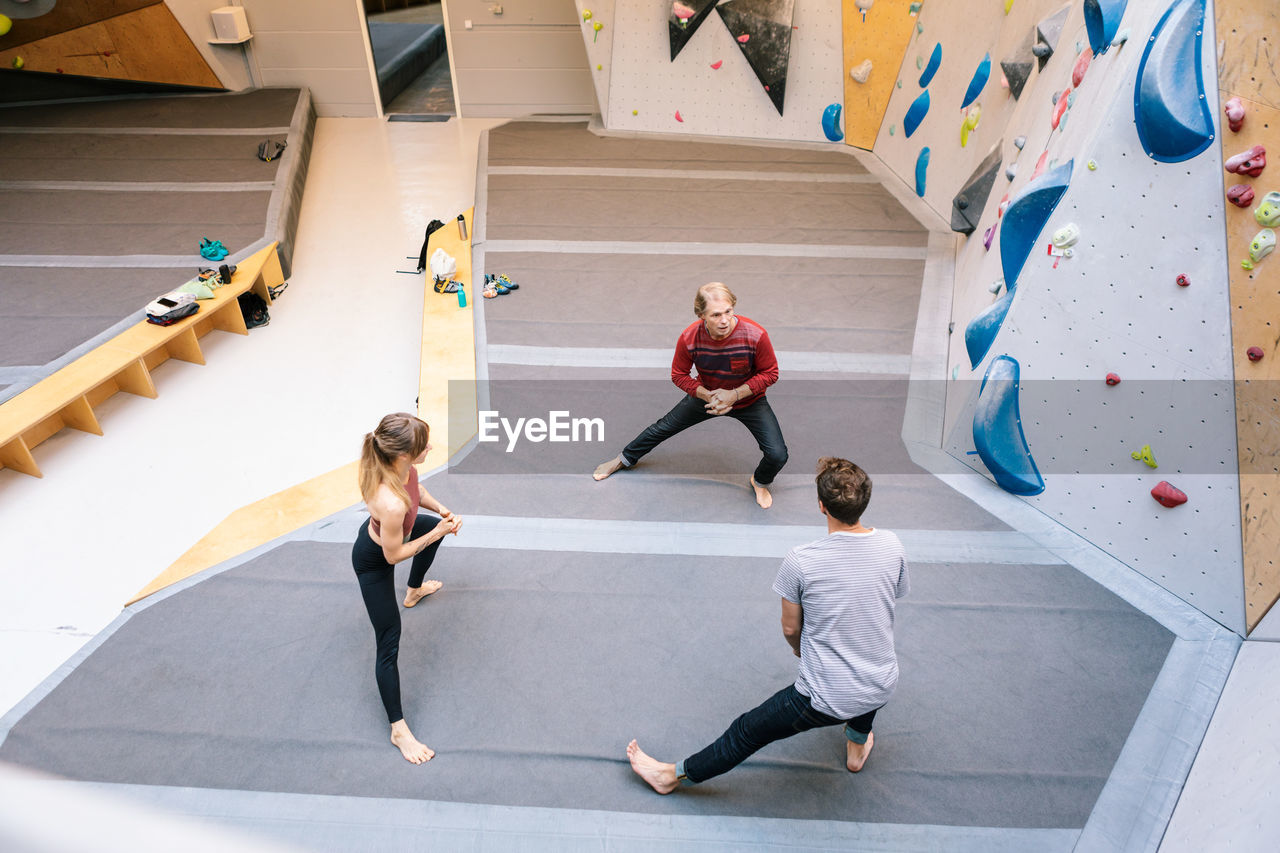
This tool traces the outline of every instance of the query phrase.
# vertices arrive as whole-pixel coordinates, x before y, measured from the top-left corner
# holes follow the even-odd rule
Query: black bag
[[[267,304],[258,294],[251,291],[247,291],[237,297],[246,328],[250,329],[269,324],[270,320]]]
[[[425,234],[418,261],[417,272],[420,273],[424,272],[427,266],[427,255],[429,238],[435,231],[444,226],[443,222],[439,220],[432,220],[426,227]]]
[[[169,326],[181,320],[198,312],[199,307],[194,301],[176,307],[162,315],[158,315],[146,314],[145,318],[147,322],[162,326]]]

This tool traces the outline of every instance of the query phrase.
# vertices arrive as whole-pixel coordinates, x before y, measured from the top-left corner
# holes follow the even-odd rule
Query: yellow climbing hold
[[[8,17],[0,13],[0,37],[6,34],[12,29],[12,20]]]
[[[1008,14],[1015,0],[1005,0],[1004,6],[1004,10],[1006,15]]]
[[[1131,458],[1135,460],[1142,461],[1150,467],[1154,469],[1158,467],[1151,448],[1149,444],[1143,446],[1140,451],[1131,452]]]
[[[20,69],[24,67],[25,63],[24,59],[20,56],[15,56],[12,61],[12,67],[15,69]]]
[[[582,13],[582,18],[584,22],[591,20],[592,16],[592,11],[588,9],[584,9]]]
[[[966,115],[961,127],[960,138],[962,147],[966,147],[968,140],[971,131],[975,130],[979,123],[981,118],[981,104],[975,104],[966,111]]]
[[[638,115],[638,110],[633,109],[632,111],[632,115],[634,116]]]
[[[602,65],[597,63],[596,70],[602,70]]]

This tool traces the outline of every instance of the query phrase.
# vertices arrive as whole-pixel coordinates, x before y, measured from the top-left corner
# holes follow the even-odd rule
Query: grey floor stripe
[[[288,134],[289,126],[280,126],[249,128],[179,128],[157,127],[106,127],[84,126],[82,127],[8,127],[1,129],[0,133],[71,135],[87,134],[100,135],[180,136],[266,136]]]
[[[902,246],[841,246],[810,244],[778,244],[744,243],[580,241],[530,240],[488,240],[485,246],[490,253],[501,252],[551,253],[568,254],[642,254],[719,256],[728,255],[771,257],[815,257],[828,258],[920,260],[927,259],[928,247]]]
[[[260,192],[273,190],[274,182],[150,182],[64,181],[20,181],[0,181],[0,190],[40,190],[146,192]]]
[[[1208,642],[1176,640],[1081,834],[1079,850],[1156,850],[1165,832],[1189,772],[1212,717],[1242,641],[1235,634],[1220,627]]]
[[[206,266],[215,263],[202,258],[194,248],[190,255],[154,255],[148,254],[115,256],[111,255],[24,255],[20,254],[0,255],[0,266],[29,267],[118,268],[164,268],[200,265]]]
[[[672,357],[671,349],[559,347],[490,344],[487,348],[487,362],[533,366],[628,368],[661,368],[670,366]],[[910,354],[847,353],[779,351],[777,355],[780,367],[788,371],[828,373],[857,373],[906,375],[910,372],[911,358]]]
[[[15,384],[29,382],[40,376],[43,370],[43,365],[18,365],[14,366],[0,366],[0,384]]]
[[[449,540],[449,547],[605,553],[762,557],[782,558],[794,546],[826,536],[825,526],[670,522],[466,515],[464,533]],[[1060,565],[1064,562],[1020,533],[937,530],[896,529],[910,561],[924,563],[979,563],[1039,565]],[[313,541],[351,542],[363,516],[353,513],[348,521],[336,522],[314,532]]]
[[[576,176],[708,180],[731,180],[764,182],[877,184],[878,180],[870,174],[761,172],[724,170],[697,170],[584,167],[522,166],[488,166],[489,175]]]
[[[1074,849],[1079,829],[1033,829],[861,823],[834,821],[672,815],[444,802],[59,781],[34,783],[69,792],[84,790],[122,796],[138,803],[312,849],[337,850],[460,850],[583,851],[629,853],[654,850],[691,851],[789,850],[932,851],[945,850],[951,853],[1024,853],[1029,850],[1057,853]]]

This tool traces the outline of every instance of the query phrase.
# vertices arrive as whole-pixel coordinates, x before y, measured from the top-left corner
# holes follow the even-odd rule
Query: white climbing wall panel
[[[1021,416],[1028,444],[1046,482],[1045,492],[1027,501],[1229,628],[1244,633],[1244,614],[1228,283],[1221,152],[1216,145],[1184,163],[1158,163],[1143,153],[1133,122],[1133,89],[1143,48],[1168,0],[1131,0],[1122,25],[1130,31],[1129,41],[1093,61],[1059,130],[1050,130],[1051,94],[1066,88],[1084,30],[1081,11],[1073,7],[1054,57],[1028,84],[1004,134],[1008,156],[1017,155],[1019,170],[1012,184],[1001,174],[977,230],[960,250],[950,363],[955,376],[948,398],[948,452],[981,470],[973,451],[972,414],[977,387],[992,357],[1007,353],[1018,360],[1022,369]],[[971,371],[963,336],[968,321],[994,299],[986,286],[1001,277],[998,233],[989,253],[982,246],[983,229],[997,221],[995,210],[1006,190],[1015,194],[1028,182],[1038,157],[1047,150],[1046,166],[1075,158],[1072,182],[1034,247],[1020,277],[1011,311],[984,362]],[[1066,223],[1076,223],[1082,233],[1071,257],[1056,259],[1046,254],[1051,234]],[[1162,479],[1188,493],[1189,503],[1175,508],[1160,507],[1148,492]],[[1211,110],[1220,117],[1213,50],[1201,57]],[[1149,443],[1159,467],[1153,470],[1129,455]],[[1212,17],[1206,20],[1205,45],[1213,46]],[[1020,134],[1028,138],[1020,155],[1010,144]],[[1117,387],[1104,385],[1108,371],[1123,378]],[[1189,288],[1175,284],[1179,274],[1190,277]]]
[[[575,5],[582,28],[592,81],[601,115],[608,115],[608,93],[612,68],[612,46],[616,31],[613,0],[601,0],[597,3],[590,0],[575,0]],[[595,31],[596,23],[602,28]]]
[[[784,114],[780,116],[717,13],[713,11],[673,62],[670,57],[667,19],[670,2],[618,2],[613,9],[613,35],[610,56],[598,59],[589,25],[584,27],[588,53],[598,85],[607,80],[608,95],[601,100],[606,128],[616,131],[644,131],[758,139],[828,142],[821,128],[822,111],[830,104],[843,102],[841,10],[840,0],[796,0],[795,6]],[[609,35],[609,26],[600,32],[601,42]],[[719,70],[710,66],[721,61]],[[679,110],[682,122],[674,117]]]

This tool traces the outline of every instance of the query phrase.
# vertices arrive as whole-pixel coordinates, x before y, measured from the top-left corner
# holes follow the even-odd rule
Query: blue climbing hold
[[[1095,56],[1104,54],[1112,45],[1112,41],[1118,33],[1120,23],[1129,0],[1084,0],[1083,8],[1087,33],[1091,48]]]
[[[1003,217],[1003,224],[1000,230],[1000,246],[1002,267],[1006,286],[1011,292],[1016,289],[1018,277],[1041,233],[1068,186],[1073,171],[1073,159],[1047,171],[1026,186],[1020,194],[1011,201]]]
[[[1020,368],[1018,361],[1006,354],[995,358],[986,372],[979,391],[973,424],[973,437],[977,453],[1000,487],[1015,495],[1032,496],[1044,492],[1045,485],[1027,444],[1020,417],[1018,396]]]
[[[927,89],[918,96],[908,109],[903,121],[904,134],[908,138],[913,134],[929,110],[930,98]]]
[[[966,328],[965,335],[965,343],[972,369],[976,369],[991,348],[1009,310],[1014,296],[1014,289],[1007,289],[1003,296],[971,320]]]
[[[1208,148],[1214,138],[1214,126],[1205,91],[1202,69],[1202,47],[1206,0],[1175,0],[1157,24],[1147,45],[1138,69],[1134,93],[1135,122],[1139,138],[1147,154],[1158,162],[1180,162],[1193,158]]]
[[[916,162],[915,171],[915,189],[918,196],[923,198],[926,191],[926,173],[930,158],[930,148],[926,146],[921,149]]]
[[[927,87],[940,67],[942,56],[942,48],[940,43],[935,45],[928,62],[919,80],[919,84],[921,88]]]
[[[991,69],[991,58],[988,52],[979,64],[968,86],[961,105],[961,109],[967,108],[979,96],[989,80]]]
[[[840,122],[842,107],[840,103],[833,103],[825,108],[822,118],[822,125],[824,133],[829,141],[836,142],[843,140],[844,134],[840,126]]]

